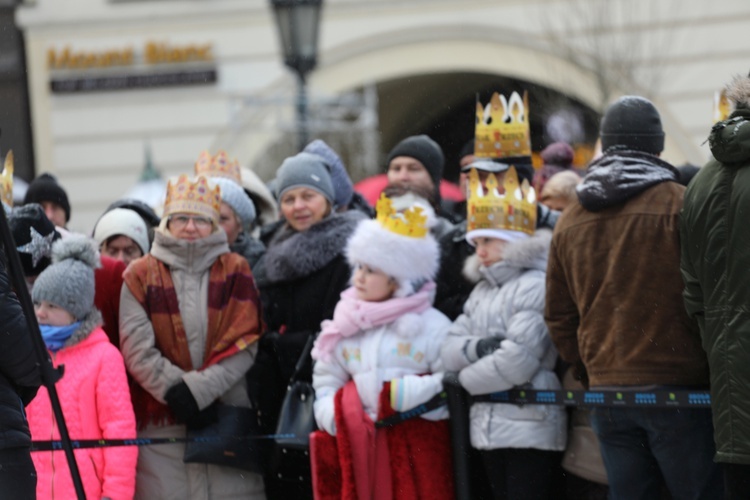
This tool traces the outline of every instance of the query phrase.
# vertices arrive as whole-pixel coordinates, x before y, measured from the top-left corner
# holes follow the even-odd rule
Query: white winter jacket
[[[440,356],[440,350],[451,324],[449,319],[433,307],[419,314],[410,313],[389,324],[362,331],[339,341],[328,361],[319,360],[314,364],[313,383],[316,393],[314,412],[319,427],[332,435],[336,434],[334,418],[334,396],[349,380],[353,379],[365,411],[374,421],[377,417],[379,397],[385,382],[395,379],[403,378],[399,400],[393,408],[398,411],[406,411],[426,402],[442,390],[443,367]],[[425,419],[436,420],[447,418],[447,410],[443,408],[421,415]]]
[[[504,259],[488,268],[480,265],[475,255],[466,261],[465,274],[481,279],[472,292],[464,307],[464,312],[453,324],[441,352],[446,371],[458,371],[460,384],[472,395],[486,394],[522,386],[535,389],[560,389],[560,383],[553,371],[557,355],[543,318],[545,298],[545,270],[551,235],[548,230],[540,230],[531,238],[510,243],[504,250]],[[533,405],[522,406],[502,403],[474,403],[471,408],[471,445],[479,449],[518,448],[533,448],[545,450],[564,450],[566,442],[566,411],[561,406]],[[478,359],[475,346],[479,340],[491,336],[503,339],[498,349],[491,354]]]

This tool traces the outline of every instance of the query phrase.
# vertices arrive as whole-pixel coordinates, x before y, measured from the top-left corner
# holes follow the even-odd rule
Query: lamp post
[[[273,8],[284,56],[284,64],[296,72],[298,85],[298,91],[296,107],[297,115],[297,124],[298,148],[300,152],[308,142],[307,117],[306,76],[316,66],[318,37],[322,0],[269,0]]]

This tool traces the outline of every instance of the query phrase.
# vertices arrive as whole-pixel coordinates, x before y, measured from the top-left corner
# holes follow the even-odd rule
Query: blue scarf
[[[40,331],[47,348],[54,352],[55,352],[62,348],[64,344],[79,327],[82,322],[75,322],[70,325],[62,326],[40,325]]]

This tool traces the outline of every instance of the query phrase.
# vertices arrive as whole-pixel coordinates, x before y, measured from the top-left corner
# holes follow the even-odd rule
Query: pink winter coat
[[[88,336],[80,331],[86,330],[84,324],[57,353],[50,353],[54,366],[65,364],[64,376],[56,385],[68,430],[71,439],[119,439],[136,437],[136,426],[123,359],[117,348],[113,346],[100,326],[95,327]],[[87,499],[93,500],[107,498],[114,500],[134,498],[136,467],[138,449],[133,446],[120,447],[79,449],[74,451]],[[65,455],[63,450],[48,452],[33,452],[32,457],[38,476],[36,493],[39,499],[77,499]],[[26,408],[32,440],[60,440],[60,434],[54,418],[47,390],[42,387],[36,397]]]

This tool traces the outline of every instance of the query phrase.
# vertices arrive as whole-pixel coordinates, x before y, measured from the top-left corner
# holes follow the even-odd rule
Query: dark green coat
[[[681,222],[681,269],[685,284],[684,298],[688,312],[699,322],[703,346],[708,354],[711,379],[711,394],[718,462],[750,464],[750,109],[740,109],[729,118],[713,127],[709,140],[714,159],[700,170],[686,191]]]

